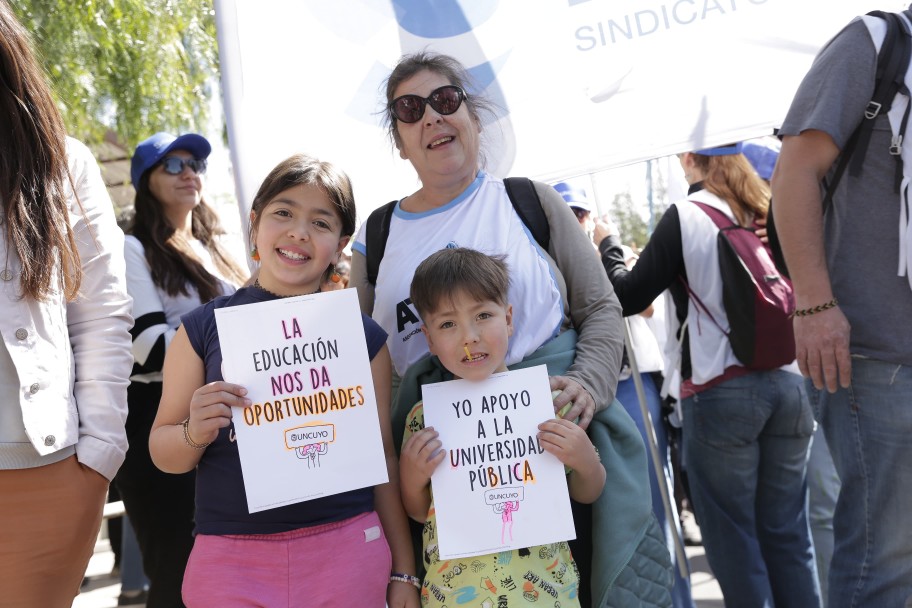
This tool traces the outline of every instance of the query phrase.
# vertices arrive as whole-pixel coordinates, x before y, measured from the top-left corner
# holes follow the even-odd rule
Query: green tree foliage
[[[625,191],[616,194],[610,205],[609,215],[617,226],[623,243],[628,245],[637,250],[645,246],[649,236],[648,226],[639,209],[642,205],[636,206],[630,193]]]
[[[653,194],[653,213],[652,224],[649,230],[650,237],[652,232],[668,206],[668,194],[667,181],[662,170],[664,163],[653,161],[653,176],[652,180]]]
[[[32,33],[37,51],[49,75],[70,134],[89,143],[98,143],[110,129],[130,149],[150,134],[161,130],[176,131],[201,130],[206,121],[212,79],[219,74],[213,0],[14,0],[10,2],[20,20]]]

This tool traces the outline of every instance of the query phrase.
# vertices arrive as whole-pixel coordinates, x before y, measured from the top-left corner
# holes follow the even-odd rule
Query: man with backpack
[[[909,221],[908,183],[912,172],[912,144],[903,138],[909,116],[908,65],[912,44],[908,11],[902,15],[878,13],[855,19],[822,49],[801,85],[782,127],[783,146],[772,180],[777,231],[794,286],[797,306],[794,322],[797,359],[835,462],[843,486],[834,516],[835,548],[830,570],[829,606],[900,607],[912,605],[912,377],[912,273],[912,225]]]

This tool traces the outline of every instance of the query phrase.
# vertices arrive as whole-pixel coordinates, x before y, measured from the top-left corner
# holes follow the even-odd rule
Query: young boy
[[[538,599],[544,588],[550,592],[540,599],[557,599],[563,607],[578,606],[579,575],[566,542],[468,558],[441,563],[437,550],[437,527],[430,486],[431,474],[446,456],[434,427],[424,428],[423,405],[420,401],[408,415],[400,461],[400,480],[403,503],[410,517],[424,524],[422,536],[426,574],[421,592],[423,606],[454,605],[478,598],[475,605],[490,596],[494,606],[523,606]],[[505,359],[509,339],[513,331],[511,306],[506,302],[510,276],[503,258],[490,256],[470,249],[456,248],[437,251],[418,266],[411,285],[410,297],[423,321],[422,329],[432,354],[457,378],[480,381],[494,373],[506,371]],[[539,440],[545,451],[554,454],[569,470],[569,494],[579,502],[591,503],[597,499],[605,483],[605,470],[585,431],[571,421],[556,419],[539,424]]]

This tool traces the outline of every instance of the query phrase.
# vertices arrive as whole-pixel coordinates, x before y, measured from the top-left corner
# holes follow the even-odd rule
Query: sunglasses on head
[[[454,85],[446,85],[436,89],[426,98],[413,94],[402,95],[393,100],[389,105],[389,110],[396,119],[404,123],[416,123],[423,117],[426,105],[430,105],[439,115],[450,115],[456,112],[467,97],[466,93],[459,87]]]
[[[159,163],[165,172],[171,175],[180,175],[183,171],[185,167],[189,167],[195,174],[204,174],[207,168],[207,159],[184,159],[177,157],[164,157]]]

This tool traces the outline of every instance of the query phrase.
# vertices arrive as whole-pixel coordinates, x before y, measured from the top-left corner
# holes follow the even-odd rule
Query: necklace
[[[303,294],[283,295],[278,294],[267,289],[260,284],[258,277],[254,280],[253,286],[277,298],[283,298],[294,297],[302,295],[311,295],[315,293],[320,293],[322,289],[318,288],[316,291]]]

